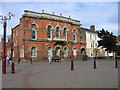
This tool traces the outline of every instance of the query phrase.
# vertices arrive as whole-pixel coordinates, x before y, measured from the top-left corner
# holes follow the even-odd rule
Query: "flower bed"
[[[59,56],[55,56],[51,59],[56,62],[61,62],[61,58]]]

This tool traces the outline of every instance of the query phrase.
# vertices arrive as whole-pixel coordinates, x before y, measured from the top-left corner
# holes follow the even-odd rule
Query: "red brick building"
[[[11,35],[6,35],[6,49],[5,47],[6,51],[6,56],[11,57]],[[3,41],[3,35],[0,35],[0,61],[2,59],[3,53],[3,44],[4,46]]]
[[[71,58],[80,59],[81,55],[81,51],[82,47],[85,47],[85,44],[81,43],[80,38],[80,25],[81,25],[79,20],[75,20],[67,17],[62,16],[62,13],[59,17],[58,15],[45,13],[43,10],[42,13],[41,13],[25,10],[24,9],[24,13],[20,19],[20,24],[13,28],[13,33],[14,51],[14,56],[13,54],[14,60],[17,60],[19,56],[22,60],[30,60],[28,59],[32,57],[32,60],[48,60],[48,55],[55,56],[57,55],[58,56],[62,58],[62,60],[69,59],[71,56]]]

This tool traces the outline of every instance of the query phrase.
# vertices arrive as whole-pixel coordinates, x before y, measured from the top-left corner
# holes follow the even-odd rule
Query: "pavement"
[[[93,60],[84,61],[80,61],[76,60],[78,61],[74,61],[74,70],[71,70],[71,65],[70,61],[54,62],[52,62],[52,64],[47,63],[49,62],[41,61],[37,61],[32,64],[29,62],[23,62],[19,64],[18,65],[16,61],[15,64],[15,74],[11,74],[10,71],[10,66],[7,66],[7,74],[3,74],[2,77],[2,88],[118,88],[118,68],[115,68],[114,61],[115,60],[97,60],[97,68],[95,69],[93,69]]]
[[[0,68],[0,90],[2,89],[2,68]],[[0,67],[2,67],[2,62],[0,60]]]

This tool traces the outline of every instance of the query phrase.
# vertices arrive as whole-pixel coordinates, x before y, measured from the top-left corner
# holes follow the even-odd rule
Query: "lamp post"
[[[3,23],[4,32],[3,35],[4,33],[3,38],[3,52],[2,65],[2,74],[6,74],[6,30],[7,24],[7,20],[11,20],[11,16],[15,16],[13,14],[9,12],[9,16],[8,17],[0,15],[1,18],[0,19],[1,21],[2,19]]]
[[[13,59],[13,29],[11,29],[11,74],[14,74],[15,72]]]

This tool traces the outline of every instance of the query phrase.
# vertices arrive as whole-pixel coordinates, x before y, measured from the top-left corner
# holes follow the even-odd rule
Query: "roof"
[[[80,27],[80,29],[90,32],[95,33],[97,33],[97,31],[94,31],[87,28]]]
[[[62,16],[62,13],[60,16],[58,15],[46,13],[42,12],[42,13],[32,11],[26,10],[24,10],[24,14],[21,16],[26,17],[35,18],[39,19],[43,19],[52,20],[56,21],[69,23],[77,25],[81,25],[79,20],[72,19],[69,17],[70,18]]]
[[[117,40],[120,40],[120,35],[118,35],[117,38]]]
[[[14,29],[20,25],[19,23],[18,25],[17,25],[11,29]]]

